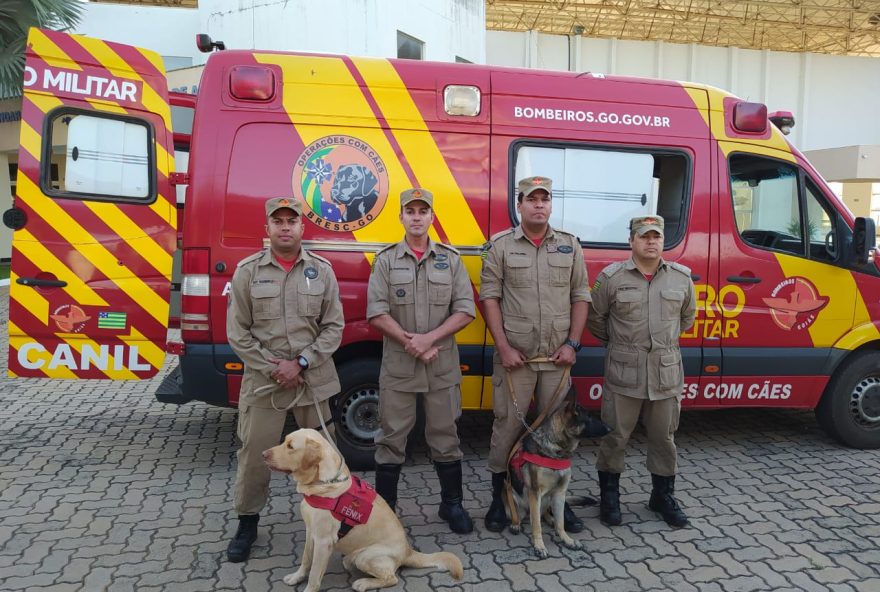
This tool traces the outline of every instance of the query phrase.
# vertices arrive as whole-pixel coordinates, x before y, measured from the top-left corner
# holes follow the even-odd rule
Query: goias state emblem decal
[[[384,206],[388,193],[388,174],[384,163],[376,151],[363,140],[345,135],[332,135],[323,137],[308,145],[296,161],[293,172],[293,190],[295,195],[302,200],[306,217],[315,224],[327,230],[338,232],[349,232],[365,227],[377,217]]]
[[[769,307],[772,318],[779,327],[786,330],[803,330],[812,325],[819,313],[829,302],[829,297],[819,295],[815,285],[808,279],[798,276],[786,278],[775,287],[769,298],[763,298],[763,302]]]

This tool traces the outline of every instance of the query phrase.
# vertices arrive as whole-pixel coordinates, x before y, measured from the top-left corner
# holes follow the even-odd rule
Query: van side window
[[[731,194],[738,231],[743,241],[755,247],[826,261],[834,261],[837,255],[837,243],[833,210],[819,197],[821,193],[807,180],[805,191],[801,191],[800,170],[795,165],[764,157],[742,154],[734,154],[729,158]]]
[[[534,175],[548,176],[553,182],[553,209],[550,221],[551,226],[576,234],[582,242],[616,246],[627,246],[629,220],[635,216],[659,214],[665,218],[665,246],[675,245],[682,237],[685,225],[686,197],[689,193],[690,161],[683,153],[654,151],[601,149],[597,147],[529,145],[520,144],[515,150],[513,194],[517,180]],[[519,221],[515,209],[516,199],[513,195],[513,216]]]
[[[130,118],[122,118],[111,115],[62,109],[47,117],[48,137],[45,141],[41,180],[42,188],[47,195],[90,200],[151,203],[155,198],[155,184],[152,173],[152,130],[147,122]],[[56,181],[49,176],[52,168],[58,171]]]

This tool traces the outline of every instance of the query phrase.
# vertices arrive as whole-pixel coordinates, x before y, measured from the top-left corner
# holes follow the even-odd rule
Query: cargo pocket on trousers
[[[505,374],[506,370],[501,369],[493,374],[492,382],[493,410],[496,419],[502,422],[506,419],[508,411],[509,396],[506,392],[506,386],[502,386],[506,380]]]
[[[608,358],[607,380],[612,384],[623,387],[638,387],[638,366],[639,356],[638,352],[610,351]]]
[[[659,384],[661,388],[665,389],[683,385],[683,372],[680,353],[671,353],[661,357],[659,367]]]

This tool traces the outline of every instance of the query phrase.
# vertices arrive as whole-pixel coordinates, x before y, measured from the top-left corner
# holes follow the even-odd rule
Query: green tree
[[[84,3],[80,0],[1,0],[0,5],[0,98],[21,95],[26,42],[29,28],[34,27],[57,30],[67,30],[73,28],[79,21],[82,14]]]

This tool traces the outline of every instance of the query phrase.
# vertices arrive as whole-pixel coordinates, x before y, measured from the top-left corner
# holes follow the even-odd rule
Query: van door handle
[[[22,285],[36,287],[66,287],[68,282],[61,280],[53,280],[34,278],[25,277],[16,279],[16,283]]]
[[[760,283],[763,279],[757,277],[739,276],[729,276],[725,279],[730,282],[739,283],[755,284]]]

